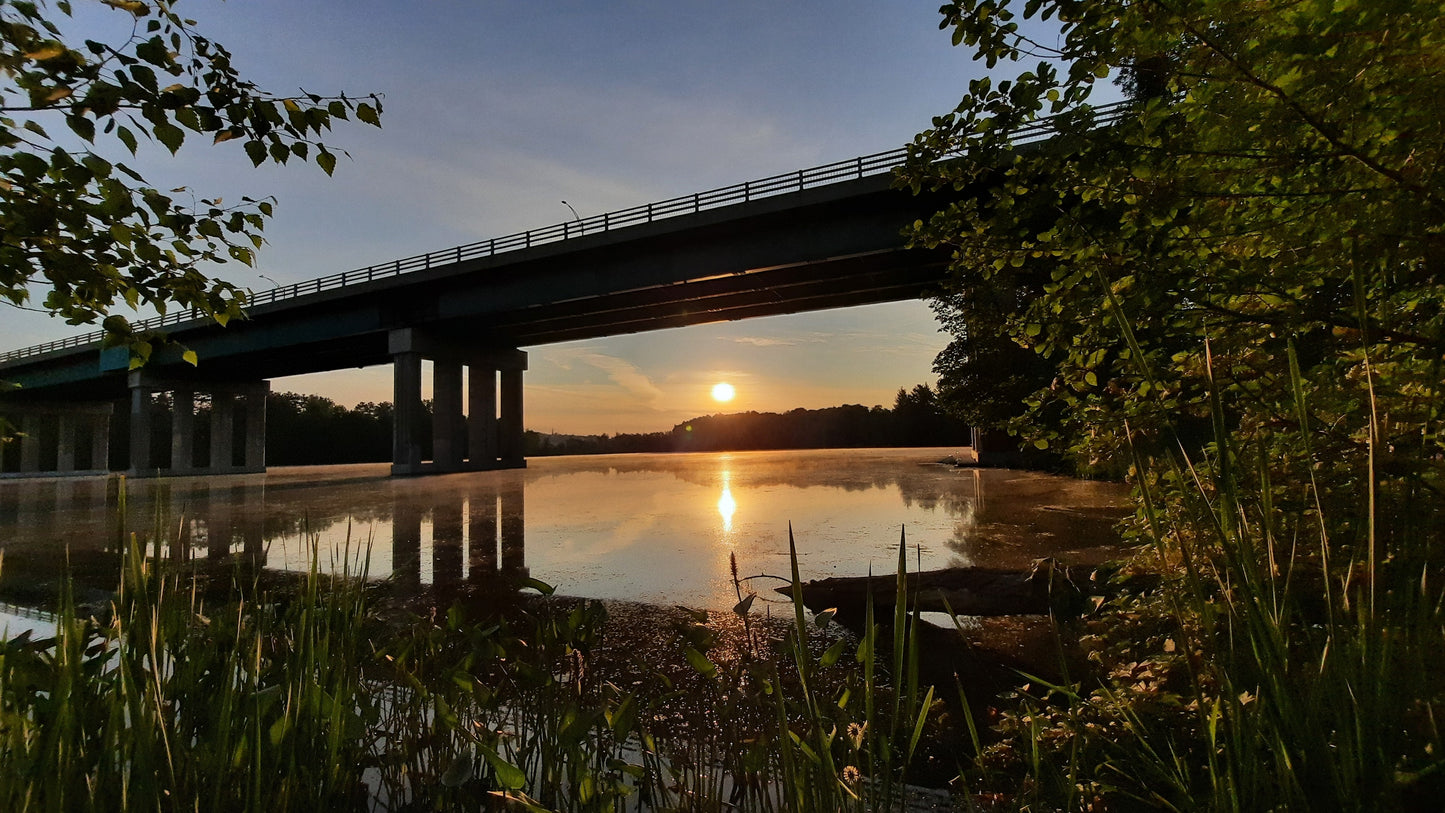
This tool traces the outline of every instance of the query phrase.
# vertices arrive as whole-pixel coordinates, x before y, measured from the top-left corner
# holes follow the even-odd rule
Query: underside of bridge
[[[31,428],[19,452],[0,457],[0,475],[122,468],[136,475],[251,472],[265,470],[265,396],[270,378],[391,363],[395,371],[394,475],[522,466],[524,347],[714,322],[925,297],[946,272],[945,253],[907,248],[901,234],[906,225],[936,209],[940,201],[890,189],[887,176],[874,176],[494,255],[438,264],[412,273],[356,281],[299,295],[251,308],[246,319],[223,328],[205,320],[179,324],[141,372],[131,372],[125,348],[74,347],[0,364],[0,379],[20,384],[0,409]],[[431,362],[433,377],[432,461],[421,460],[426,420],[420,391],[424,359]],[[112,408],[126,440],[123,451],[105,456]],[[169,455],[158,455],[160,426],[169,425]],[[194,351],[201,362],[194,367],[181,361],[182,348]],[[464,373],[469,397],[462,405]]]

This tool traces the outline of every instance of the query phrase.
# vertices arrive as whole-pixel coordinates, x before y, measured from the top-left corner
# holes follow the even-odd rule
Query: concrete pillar
[[[491,488],[482,488],[470,493],[468,500],[468,580],[481,581],[495,575],[498,567],[497,512],[497,492]]]
[[[90,430],[91,453],[90,470],[109,472],[109,414],[101,411],[92,415],[89,422]]]
[[[194,468],[195,406],[194,390],[178,388],[172,391],[172,436],[170,470],[175,473],[190,473]]]
[[[233,470],[234,395],[226,392],[212,392],[210,439],[210,457],[208,469],[211,473],[221,473]]]
[[[422,355],[415,352],[402,352],[394,355],[394,413],[392,474],[417,474],[421,465],[421,425],[423,418],[423,408],[421,394]]]
[[[244,457],[244,469],[249,472],[265,472],[266,430],[266,406],[269,384],[264,382],[249,389],[245,396],[245,405],[244,422],[245,426]]]
[[[499,453],[502,467],[525,467],[523,452],[523,377],[521,369],[508,369],[501,372],[500,412],[499,423]]]
[[[498,459],[496,410],[497,406],[497,371],[488,365],[474,363],[468,366],[469,381],[468,390],[468,457],[471,468],[495,468]]]
[[[40,465],[41,422],[39,415],[27,414],[22,417],[20,427],[23,434],[20,440],[21,448],[20,471],[24,473],[34,473],[39,471]]]
[[[152,468],[150,449],[151,433],[151,390],[143,386],[132,385],[131,389],[130,418],[130,460],[129,471],[133,474],[141,474],[149,472]]]
[[[462,403],[462,365],[455,361],[440,359],[433,361],[433,460],[437,470],[447,472],[461,470],[464,451],[461,444],[461,436],[463,424]]]
[[[62,414],[57,417],[57,446],[56,469],[57,473],[73,473],[76,469],[75,463],[76,439],[77,428],[76,423],[76,417],[70,414]]]

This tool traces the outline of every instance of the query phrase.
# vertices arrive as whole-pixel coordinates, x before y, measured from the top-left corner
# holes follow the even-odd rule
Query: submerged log
[[[950,612],[957,615],[992,616],[1043,614],[1078,615],[1084,608],[1085,591],[1070,576],[1068,569],[1053,559],[1040,559],[1028,570],[969,567],[945,569],[907,574],[906,601],[923,612]],[[877,621],[887,621],[897,602],[897,582],[895,574],[868,577],[832,577],[801,584],[803,604],[815,612],[837,607],[840,615],[860,617],[871,593]],[[775,588],[781,594],[791,597],[791,586]]]

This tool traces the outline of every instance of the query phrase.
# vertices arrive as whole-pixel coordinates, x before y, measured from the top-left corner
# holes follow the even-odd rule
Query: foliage
[[[392,407],[390,403],[361,402],[351,409],[320,396],[282,392],[269,394],[267,398],[267,460],[270,465],[332,464],[389,461],[392,453]],[[429,401],[424,411],[430,413]]]
[[[1378,377],[1390,448],[1439,448],[1430,413],[1445,339],[1440,272],[1445,252],[1438,173],[1445,126],[1437,108],[1443,87],[1439,59],[1445,27],[1432,1],[1276,3],[1230,0],[1184,3],[966,0],[944,6],[945,26],[991,65],[1047,56],[1011,80],[976,79],[960,106],[915,140],[912,185],[951,187],[968,193],[916,231],[918,241],[955,247],[955,288],[937,306],[951,323],[997,328],[1053,363],[1057,374],[1032,394],[1030,438],[1088,455],[1123,453],[1126,422],[1148,433],[1169,422],[1191,442],[1208,435],[1204,337],[1229,418],[1252,430],[1293,417],[1288,405],[1267,400],[1287,378],[1286,343],[1297,345],[1307,387],[1333,395],[1314,399],[1313,428],[1328,432],[1319,442],[1355,452],[1362,448],[1365,373]],[[1097,128],[1088,102],[1109,77],[1123,81],[1135,101],[1127,116]],[[1055,137],[1020,150],[1009,146],[1007,131],[1044,113],[1062,114]],[[939,362],[945,381],[968,380],[968,364],[946,354]],[[1026,37],[1045,19],[1059,30],[1059,46],[1051,48]]]
[[[176,154],[188,137],[217,145],[232,141],[256,164],[313,161],[330,175],[337,157],[319,140],[336,121],[352,117],[377,126],[381,106],[378,97],[272,95],[238,74],[228,49],[204,36],[166,0],[82,0],[81,4],[0,1],[0,267],[0,297],[12,305],[27,306],[34,285],[46,290],[40,306],[74,324],[101,321],[114,340],[129,342],[141,361],[150,353],[149,337],[132,335],[127,320],[111,311],[117,306],[191,309],[224,322],[239,315],[246,296],[237,286],[208,276],[210,266],[233,260],[250,265],[273,203],[247,199],[228,205],[218,198],[193,203],[149,186],[139,173],[114,157],[123,150],[135,156],[149,140]],[[114,43],[79,37],[61,27],[83,23],[115,26],[129,31]]]
[[[919,243],[954,247],[954,285],[937,307],[955,325],[997,327],[1052,367],[1012,426],[1040,446],[1065,449],[1082,461],[1125,456],[1141,507],[1134,529],[1169,588],[1099,609],[1099,673],[1038,691],[1004,726],[1012,737],[970,776],[988,786],[988,768],[1012,765],[998,781],[1020,805],[1104,809],[1393,809],[1438,799],[1445,770],[1435,718],[1445,706],[1438,654],[1445,646],[1440,563],[1445,552],[1445,446],[1440,429],[1445,341],[1445,201],[1439,194],[1445,132],[1438,101],[1445,92],[1445,19],[1429,0],[1258,2],[1254,0],[962,0],[943,6],[944,26],[992,67],[1017,70],[1016,77],[975,81],[961,105],[916,139],[908,179],[914,186],[952,188],[959,201],[914,230]],[[1051,139],[1024,146],[1010,145],[1007,131],[1046,114],[1058,114]],[[963,352],[939,357],[944,386],[986,374]],[[1104,121],[1090,105],[1114,79],[1129,96],[1123,114]]]

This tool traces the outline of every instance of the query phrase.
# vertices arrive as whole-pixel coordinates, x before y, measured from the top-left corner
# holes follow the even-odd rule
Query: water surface
[[[873,449],[533,458],[527,469],[392,479],[385,464],[275,468],[265,474],[126,481],[124,525],[145,538],[158,526],[172,553],[219,559],[246,555],[276,569],[305,570],[313,543],[325,569],[339,569],[346,550],[375,577],[419,584],[482,580],[500,570],[521,571],[556,586],[561,594],[724,609],[736,601],[728,560],[735,555],[740,575],[788,574],[788,529],[791,522],[803,579],[894,571],[900,534],[907,540],[910,569],[965,565],[1024,567],[1038,557],[1053,556],[1072,564],[1093,564],[1117,553],[1111,525],[1126,509],[1123,487],[1020,471],[959,468],[938,463],[955,449]],[[0,482],[0,539],[9,573],[34,574],[93,559],[109,562],[122,534],[118,478]],[[772,582],[752,582],[761,591]]]

